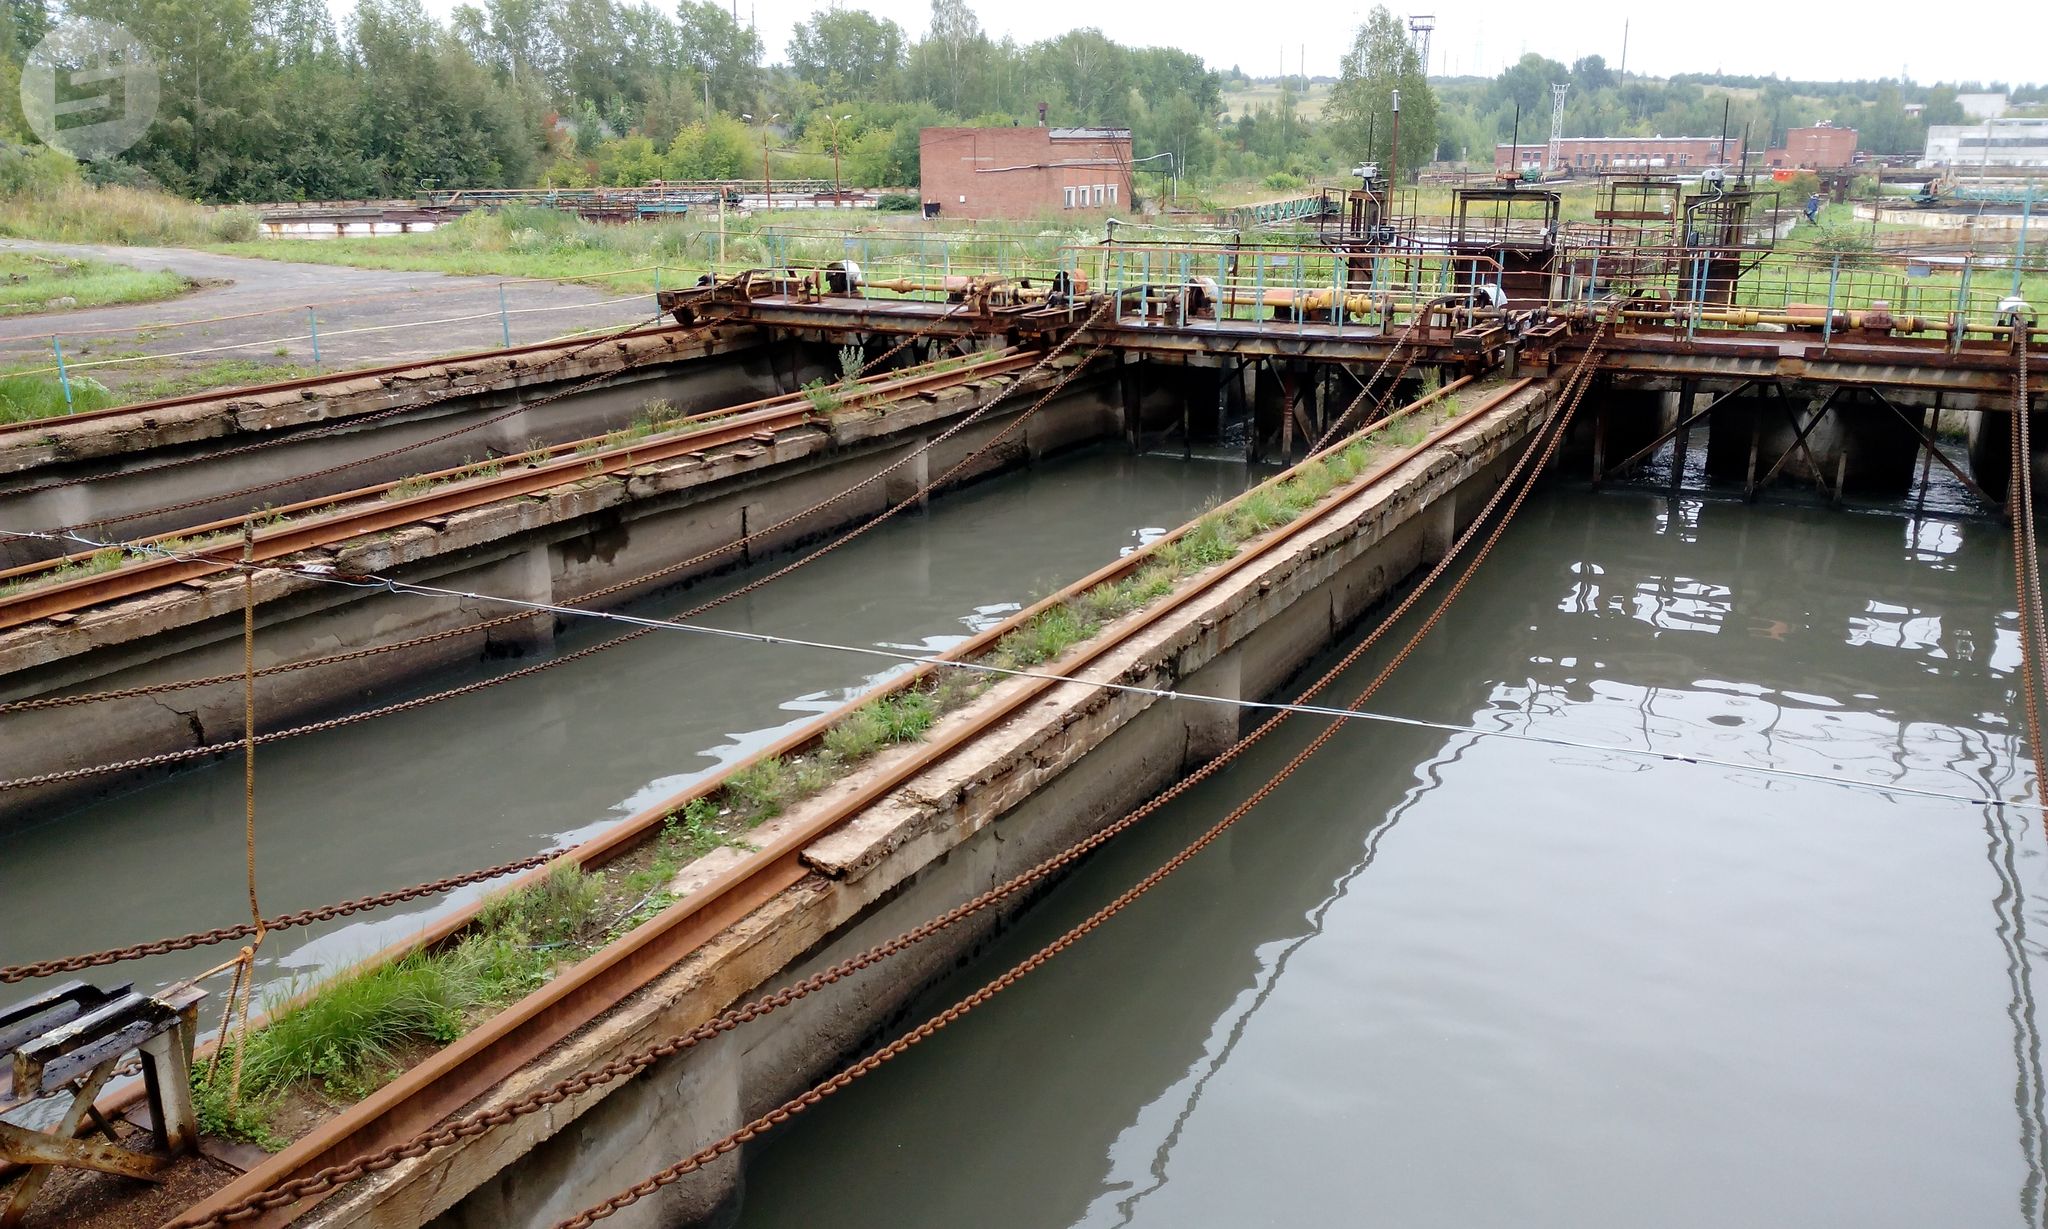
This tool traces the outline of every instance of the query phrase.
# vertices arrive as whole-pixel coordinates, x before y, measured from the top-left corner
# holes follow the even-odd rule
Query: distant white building
[[[1995,119],[2003,115],[2008,105],[2008,95],[2000,93],[1970,93],[1957,95],[1957,100],[1966,116],[1978,120]]]
[[[1964,125],[1933,125],[1928,128],[1924,157],[1919,164],[1924,167],[1949,167],[1964,170],[1972,168],[2048,168],[2048,118],[1987,119],[1980,123]]]

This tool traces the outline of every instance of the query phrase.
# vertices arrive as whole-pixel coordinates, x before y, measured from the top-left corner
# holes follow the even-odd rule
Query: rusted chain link
[[[429,896],[546,865],[560,855],[554,852],[529,856],[503,864],[334,904],[278,915],[264,920],[263,927],[271,932],[332,920]],[[257,927],[247,922],[129,946],[23,965],[0,967],[0,984],[8,984],[244,939],[254,935]]]
[[[339,1188],[358,1179],[477,1136],[643,1070],[658,1061],[699,1046],[895,956],[1067,868],[1136,825],[1232,763],[1294,714],[1283,709],[1190,773],[1121,818],[947,912],[771,994],[726,1011],[687,1032],[671,1036],[642,1051],[575,1074],[518,1099],[483,1109],[421,1132],[408,1139],[256,1193],[204,1219],[179,1222],[181,1229],[214,1229]],[[1298,695],[1297,703],[1308,704],[1371,649],[1442,576],[1521,477],[1551,424],[1548,420],[1493,496],[1432,570],[1365,639]]]
[[[2011,513],[2018,623],[2022,650],[2022,708],[2027,725],[2030,754],[2034,764],[2036,798],[2048,804],[2048,776],[2045,772],[2040,711],[2044,654],[2048,654],[2048,632],[2043,629],[2043,598],[2039,575],[2032,489],[2032,471],[2028,347],[2024,329],[2016,331],[2016,366],[2009,438],[2011,457],[2008,504]],[[2043,813],[2044,831],[2048,831],[2048,810]]]
[[[1275,791],[1343,728],[1347,719],[1334,716],[1322,731],[1243,801],[1154,871],[1035,953],[887,1045],[709,1145],[582,1212],[557,1223],[556,1229],[583,1229],[728,1154],[852,1084],[974,1010],[1082,940],[1194,858]],[[1431,629],[1497,543],[1561,441],[1586,387],[1600,341],[1598,330],[1574,375],[1585,377],[1569,400],[1561,399],[1486,508],[1459,539],[1460,546],[1490,517],[1501,496],[1513,488],[1513,499],[1459,579],[1398,654],[1351,704],[1362,705]],[[1316,691],[1358,659],[1411,603],[1405,602],[1315,684]],[[1442,574],[1448,553],[1411,599]],[[1287,715],[1284,711],[1268,719],[1255,734],[1278,725]],[[1542,458],[1526,473],[1524,463],[1539,452]]]
[[[856,377],[867,374],[930,333],[941,324],[963,311],[971,304],[964,297],[960,302],[907,336],[877,358],[866,363],[855,373]]]
[[[211,462],[287,444],[318,439],[421,410],[462,395],[479,391],[473,386],[446,389],[425,399],[290,435],[258,441],[228,449],[207,452],[121,472],[118,476],[126,478]],[[569,361],[590,350],[618,340],[662,318],[660,312],[651,317],[623,327],[534,366],[526,375],[532,376]],[[0,497],[25,496],[103,480],[106,475],[93,475],[53,481],[18,489],[0,490]],[[171,506],[133,515],[127,520],[181,509]],[[89,524],[113,524],[119,521],[96,521]],[[435,441],[428,440],[412,446],[419,447]],[[237,492],[221,497],[231,499]]]
[[[907,464],[985,416],[1021,384],[1030,380],[1068,349],[1079,333],[1077,329],[989,402],[889,466],[832,497],[766,527],[686,560],[571,598],[571,604],[580,604],[610,596],[710,561],[771,535],[838,503]],[[331,655],[270,666],[258,671],[258,677],[343,663],[495,629],[534,617],[530,612],[521,612],[407,639]],[[225,674],[101,692],[31,699],[0,704],[0,715],[153,695],[225,683],[239,679],[239,674]],[[1105,303],[1080,328],[1091,327],[1108,307]]]
[[[1402,364],[1387,392],[1379,398],[1375,407],[1383,407],[1412,365],[1420,348],[1409,345],[1413,336],[1444,298],[1440,297],[1426,304],[1421,311],[1412,316],[1409,324],[1349,405],[1323,432],[1307,452],[1312,458],[1336,439],[1352,417],[1365,402],[1396,355],[1404,355]]]
[[[986,415],[1023,382],[1056,360],[1089,326],[1085,323],[1065,338],[1025,374],[1003,388],[997,395],[914,451],[824,501],[741,538],[653,572],[592,591],[574,599],[575,604],[605,597],[715,558],[796,523],[874,483]],[[376,708],[259,735],[254,741],[260,746],[288,738],[339,729],[380,717],[411,711],[556,668],[637,639],[656,629],[644,628],[548,660],[482,680]],[[866,531],[961,471],[1066,387],[1087,365],[1086,360],[1070,369],[1034,405],[941,476],[881,514],[816,551],[711,602],[674,617],[671,622],[682,621],[787,574]],[[121,772],[186,763],[230,752],[243,744],[236,740],[0,781],[0,792],[44,786]],[[528,611],[502,621],[535,617]]]

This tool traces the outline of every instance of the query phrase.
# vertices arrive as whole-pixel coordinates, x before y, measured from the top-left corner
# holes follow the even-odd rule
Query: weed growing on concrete
[[[297,1086],[313,1086],[339,1100],[360,1099],[390,1077],[413,1047],[446,1043],[461,1035],[477,1012],[523,995],[541,984],[561,958],[579,956],[602,899],[603,880],[566,865],[536,884],[496,897],[480,912],[475,929],[452,949],[417,952],[395,962],[358,968],[325,985],[304,1001],[284,1008],[250,1037],[243,1067],[240,1105],[228,1107],[227,1086],[232,1054],[224,1054],[213,1078],[194,1080],[203,1131],[275,1149],[284,1146],[269,1124],[281,1096]]]
[[[921,739],[939,717],[939,707],[932,696],[918,691],[906,691],[874,700],[856,710],[830,728],[824,735],[824,748],[837,764],[848,764],[860,761],[887,746]]]
[[[421,496],[433,488],[433,482],[424,475],[409,475],[402,478],[385,491],[381,498],[393,501],[405,500]]]
[[[727,779],[722,792],[749,821],[750,825],[780,813],[792,792],[792,774],[790,764],[782,757],[770,757],[735,771]]]
[[[838,352],[839,365],[842,381],[852,381],[859,377],[865,364],[865,348],[858,344],[850,344],[841,347]]]
[[[1101,622],[1078,603],[1061,603],[1045,610],[1029,622],[999,639],[992,654],[993,664],[1010,669],[1026,668],[1056,658],[1074,645],[1092,637],[1100,630]]]
[[[817,413],[828,415],[838,412],[844,406],[844,400],[839,389],[822,378],[811,381],[803,385],[802,391]]]

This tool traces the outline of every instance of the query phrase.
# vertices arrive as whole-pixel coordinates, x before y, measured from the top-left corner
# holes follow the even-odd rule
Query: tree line
[[[1180,152],[1197,173],[1211,160],[1220,80],[1198,57],[1172,48],[1123,46],[1090,28],[1027,45],[989,35],[966,0],[933,0],[929,25],[920,37],[860,9],[822,9],[794,28],[784,63],[767,64],[761,36],[712,0],[475,0],[439,22],[416,0],[363,0],[338,24],[323,0],[61,0],[5,0],[6,108],[0,136],[27,140],[14,90],[23,56],[53,19],[66,14],[122,22],[151,50],[162,75],[158,122],[121,160],[87,168],[97,179],[152,185],[204,200],[324,199],[412,194],[424,186],[572,185],[759,174],[765,143],[777,175],[821,172],[836,147],[849,184],[915,185],[918,129],[929,124],[1035,122],[1041,103],[1052,123],[1132,126],[1142,147]]]
[[[1955,89],[1890,81],[1845,84],[1686,75],[1666,81],[1618,76],[1596,55],[1567,64],[1532,53],[1494,77],[1429,81],[1401,20],[1382,5],[1362,19],[1317,115],[1303,103],[1311,82],[1283,78],[1276,98],[1232,118],[1223,114],[1224,87],[1251,84],[1238,68],[1219,73],[1185,50],[1122,45],[1091,28],[1028,44],[989,34],[967,0],[932,0],[925,29],[916,33],[858,8],[825,8],[795,25],[781,63],[769,63],[762,36],[717,0],[468,0],[441,22],[415,0],[362,0],[338,23],[324,0],[5,0],[0,36],[0,138],[27,142],[15,92],[21,60],[54,19],[69,14],[121,22],[152,50],[163,78],[158,122],[122,159],[86,168],[96,180],[153,185],[206,201],[242,201],[407,196],[427,187],[635,184],[654,179],[750,179],[769,161],[776,175],[830,175],[834,154],[849,185],[910,187],[918,181],[918,130],[937,123],[1035,124],[1042,104],[1051,124],[1130,126],[1138,156],[1170,152],[1174,170],[1199,181],[1265,179],[1276,188],[1390,159],[1406,171],[1440,160],[1484,160],[1518,128],[1524,141],[1547,138],[1552,84],[1570,82],[1565,124],[1568,135],[1714,135],[1726,109],[1731,139],[1748,129],[1753,150],[1780,139],[1786,128],[1825,119],[1858,127],[1866,149],[1884,153],[1918,150],[1926,124],[1961,119]],[[1402,95],[1398,156],[1394,150],[1393,91]],[[2012,91],[2022,102],[2041,94],[2037,86]]]

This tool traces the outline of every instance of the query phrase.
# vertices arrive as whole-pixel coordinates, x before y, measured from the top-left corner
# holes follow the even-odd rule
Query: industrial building
[[[1929,128],[1921,167],[1986,168],[2048,168],[2048,118],[2025,118],[2017,117],[1964,125],[1934,125]]]
[[[920,131],[921,190],[927,213],[974,218],[1027,218],[1068,210],[1103,210],[1129,206],[1132,192],[1132,132],[1125,128],[1018,126],[1010,127],[941,127]]]
[[[1559,140],[1556,165],[1580,172],[1686,168],[1739,163],[1743,156],[1742,141],[1734,137],[1569,137]],[[1551,170],[1549,143],[1497,144],[1494,161],[1496,172]]]
[[[1818,125],[1791,128],[1787,131],[1785,146],[1766,150],[1765,165],[1772,169],[1841,169],[1852,165],[1857,151],[1858,133],[1855,128],[1839,127],[1824,122]]]

